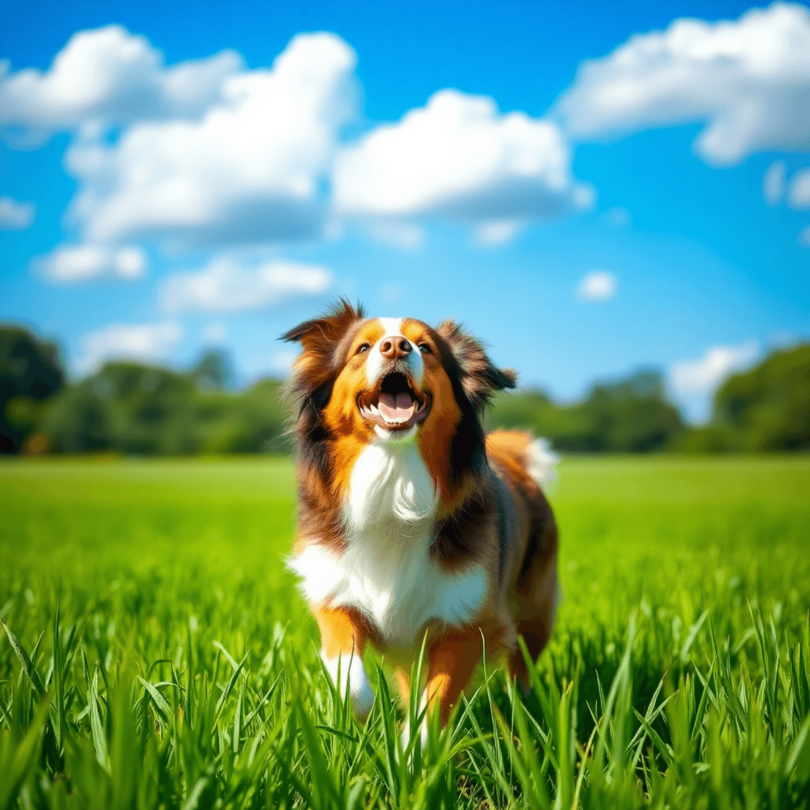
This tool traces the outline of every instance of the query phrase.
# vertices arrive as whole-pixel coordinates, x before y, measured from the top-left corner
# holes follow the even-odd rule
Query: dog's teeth
[[[370,413],[376,416],[379,416],[379,411],[377,407],[373,404],[369,405]]]

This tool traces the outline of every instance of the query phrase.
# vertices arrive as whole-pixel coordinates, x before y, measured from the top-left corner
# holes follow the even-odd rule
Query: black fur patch
[[[516,387],[517,375],[512,369],[498,369],[488,357],[482,345],[454,322],[446,321],[437,329],[437,333],[442,337],[456,361],[459,371],[459,380],[465,395],[479,415],[496,391]]]
[[[516,378],[514,372],[498,370],[490,361],[481,345],[454,323],[447,320],[435,333],[442,363],[452,383],[455,398],[461,412],[461,419],[451,444],[450,453],[451,474],[455,482],[468,473],[478,474],[485,468],[486,462],[484,435],[480,420],[481,415],[492,394],[498,389],[514,387]]]
[[[499,554],[498,579],[499,585],[503,583],[503,579],[509,546],[510,536],[510,522],[506,510],[506,499],[511,497],[506,487],[500,479],[496,477],[493,493],[497,511],[498,527]]]
[[[430,549],[431,555],[437,562],[450,566],[459,560],[474,557],[476,550],[482,547],[481,534],[490,531],[493,507],[491,492],[488,491],[470,498],[452,515],[442,520],[437,524],[435,536]]]

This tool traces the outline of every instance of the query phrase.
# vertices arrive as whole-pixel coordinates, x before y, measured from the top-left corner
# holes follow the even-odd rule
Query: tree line
[[[111,362],[77,382],[67,381],[57,347],[18,327],[0,327],[0,453],[57,453],[112,452],[137,455],[171,455],[288,452],[281,380],[264,379],[241,391],[232,391],[232,374],[226,354],[208,350],[192,368],[182,371],[131,362]],[[751,371],[730,377],[715,394],[712,421],[704,427],[686,425],[677,407],[669,400],[660,374],[650,371],[638,372],[624,381],[595,384],[580,402],[560,404],[538,389],[500,394],[485,418],[487,427],[521,428],[549,438],[559,451],[589,453],[706,452],[774,452],[810,450],[810,343],[772,353]]]

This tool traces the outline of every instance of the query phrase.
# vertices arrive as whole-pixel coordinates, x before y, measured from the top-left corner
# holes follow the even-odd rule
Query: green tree
[[[724,434],[733,449],[749,451],[790,451],[810,449],[810,343],[791,349],[774,352],[756,367],[747,372],[733,376],[726,381],[715,396],[713,427]]]
[[[64,376],[59,361],[57,348],[54,344],[37,340],[26,330],[16,327],[0,327],[0,453],[14,453],[20,450],[26,437],[33,431],[39,415],[40,405],[58,391],[64,385]]]
[[[199,386],[199,365],[187,373],[132,363],[109,363],[96,373],[67,389],[54,399],[42,421],[42,429],[50,438],[53,449],[59,452],[75,452],[109,450],[138,455],[249,452],[279,452],[287,449],[283,439],[284,418],[279,400],[280,382],[265,380],[240,393],[233,393],[206,385]]]
[[[558,449],[574,452],[649,452],[667,448],[686,429],[678,410],[667,398],[663,381],[658,373],[643,370],[628,379],[613,383],[605,383],[594,385],[584,400],[568,405],[557,405],[546,395],[536,390],[499,395],[488,418],[488,427],[521,428],[530,430],[537,435],[549,438]]]
[[[204,391],[225,390],[231,386],[233,379],[232,363],[227,353],[220,349],[209,349],[204,352],[195,366],[191,369],[191,375],[197,387]]]

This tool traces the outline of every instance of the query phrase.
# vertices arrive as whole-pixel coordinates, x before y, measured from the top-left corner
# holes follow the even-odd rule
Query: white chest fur
[[[386,442],[368,446],[356,461],[350,480],[350,491],[344,514],[347,542],[346,550],[339,556],[313,541],[290,565],[302,578],[302,587],[307,598],[316,603],[328,600],[332,606],[352,606],[363,612],[374,624],[387,644],[406,647],[419,642],[418,635],[425,623],[432,620],[451,625],[463,624],[474,618],[486,595],[487,579],[484,570],[477,565],[456,574],[446,573],[431,560],[429,551],[434,532],[437,497],[434,484],[424,464],[415,442],[401,443]]]

